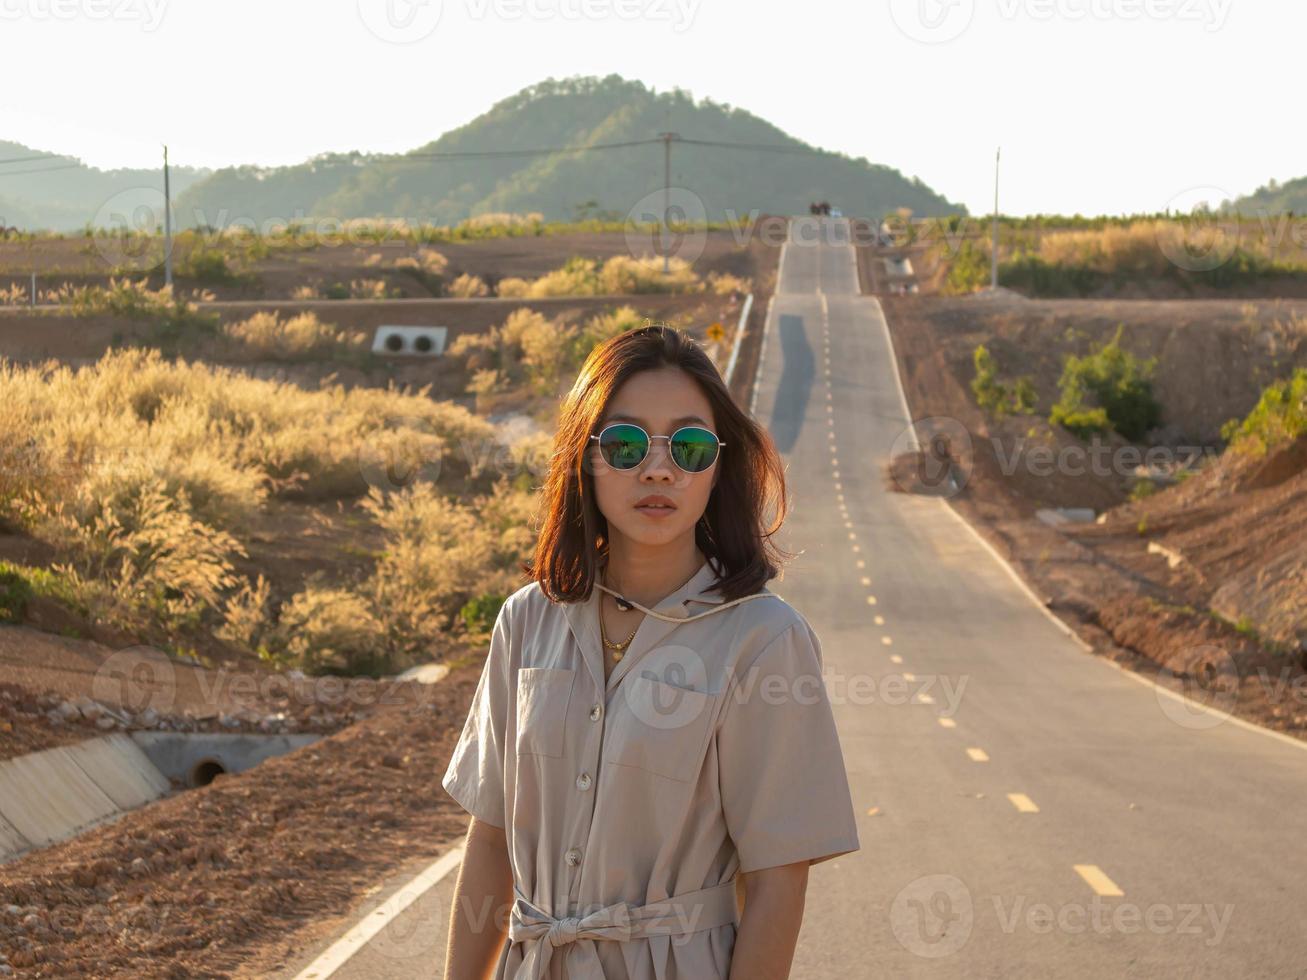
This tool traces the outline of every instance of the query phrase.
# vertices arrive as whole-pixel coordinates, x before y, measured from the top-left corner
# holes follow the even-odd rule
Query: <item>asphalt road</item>
[[[876,299],[860,296],[846,224],[828,219],[817,233],[813,222],[797,221],[769,313],[754,408],[786,456],[794,506],[781,543],[802,553],[772,587],[806,615],[819,634],[859,822],[861,851],[813,867],[793,980],[841,978],[987,977],[1307,977],[1307,845],[1307,750],[1190,710],[1084,650],[1053,622],[942,500],[889,492],[883,466],[907,425],[887,331]],[[440,977],[451,875],[335,974],[341,978]]]
[[[907,425],[888,336],[877,300],[859,295],[851,245],[835,221],[823,235],[798,222],[768,319],[755,411],[785,452],[795,504],[782,544],[803,553],[773,587],[808,617],[822,639],[825,665],[860,823],[861,851],[814,867],[793,977],[1307,977],[1307,845],[1307,750],[1191,710],[1090,654],[1058,628],[942,500],[895,493],[885,487],[883,465]]]

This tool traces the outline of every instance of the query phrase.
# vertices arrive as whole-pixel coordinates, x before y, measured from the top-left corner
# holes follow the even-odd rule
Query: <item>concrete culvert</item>
[[[212,758],[207,758],[200,761],[192,768],[189,781],[191,787],[200,787],[208,785],[219,775],[228,773],[224,765],[220,762]]]
[[[397,334],[392,334],[387,336],[384,342],[387,349],[394,352],[398,352],[404,350],[404,341],[403,337]]]

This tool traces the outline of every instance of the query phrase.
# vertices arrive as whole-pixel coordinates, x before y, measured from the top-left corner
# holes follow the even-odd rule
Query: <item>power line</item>
[[[410,153],[392,158],[390,162],[401,162],[414,159],[468,159],[540,156],[576,152],[584,152],[613,149],[661,143],[663,139],[657,138],[610,143],[557,147],[499,150],[457,151],[418,153]]]
[[[526,157],[622,148],[657,144],[667,142],[664,137],[601,144],[501,150],[487,150],[410,153],[377,162],[400,162],[417,159],[477,159]],[[721,141],[672,136],[671,141],[695,145],[769,152],[825,154],[829,151],[798,145],[788,145]]]
[[[795,153],[813,153],[822,154],[831,152],[825,150],[799,145],[762,144],[707,140],[688,138],[678,138],[677,142],[696,145],[754,150],[759,151]]]
[[[23,162],[27,162],[39,160],[55,158],[59,156],[58,154],[52,154],[46,153],[33,156],[20,157],[14,158],[0,159],[0,164],[5,164]]]
[[[74,162],[50,167],[36,168],[14,171],[8,171],[0,172],[0,178],[28,174],[41,173],[83,167],[81,163]]]

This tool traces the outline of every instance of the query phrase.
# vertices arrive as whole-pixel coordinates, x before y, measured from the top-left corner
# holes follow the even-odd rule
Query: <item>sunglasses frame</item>
[[[614,466],[600,453],[606,465],[618,472],[628,472],[636,469],[648,459],[649,453],[654,439],[664,439],[668,441],[668,457],[679,470],[690,475],[697,475],[710,471],[720,459],[722,449],[726,444],[710,429],[705,426],[692,424],[679,427],[669,435],[652,436],[641,426],[632,422],[613,422],[606,425],[597,433],[589,436],[590,441],[599,442],[604,432],[611,428],[619,426],[630,426],[643,433],[648,443],[648,448],[639,461],[629,468],[622,468]],[[688,470],[681,466],[671,451],[671,442],[677,434],[686,429],[697,429],[709,433],[717,441],[717,453],[710,465],[701,470]]]

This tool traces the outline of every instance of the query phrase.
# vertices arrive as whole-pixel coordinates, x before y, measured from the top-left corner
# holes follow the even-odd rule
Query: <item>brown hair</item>
[[[704,512],[695,529],[697,547],[724,570],[717,588],[726,600],[755,593],[779,573],[781,564],[792,556],[778,548],[771,538],[784,522],[788,504],[783,463],[768,432],[737,406],[714,363],[697,343],[685,333],[662,323],[623,332],[596,347],[588,356],[562,406],[551,463],[539,503],[540,529],[533,558],[521,566],[552,601],[579,601],[589,597],[600,562],[607,557],[607,521],[596,504],[592,475],[586,461],[590,439],[617,390],[634,373],[669,366],[680,368],[699,384],[712,406],[718,438],[726,444],[716,464],[720,471]],[[775,507],[775,518],[768,524],[766,514]]]

